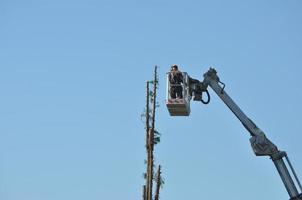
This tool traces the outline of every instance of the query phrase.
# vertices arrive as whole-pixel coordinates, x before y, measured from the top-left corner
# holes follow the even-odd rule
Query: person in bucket
[[[183,77],[182,72],[178,70],[178,66],[174,64],[174,65],[171,66],[171,70],[169,74],[170,90],[170,95],[172,99],[180,98],[181,100],[183,97],[182,92],[183,88],[182,90]]]

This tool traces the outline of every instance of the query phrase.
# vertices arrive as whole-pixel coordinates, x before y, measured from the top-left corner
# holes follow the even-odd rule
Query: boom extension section
[[[209,94],[207,90],[209,85],[214,91],[227,106],[235,115],[239,119],[243,125],[248,131],[251,137],[250,140],[251,146],[256,156],[269,156],[272,160],[281,178],[290,197],[290,200],[302,200],[302,189],[301,185],[293,168],[289,160],[285,151],[278,150],[277,146],[270,141],[266,136],[262,130],[256,126],[254,122],[246,116],[243,112],[226,92],[224,89],[225,85],[220,81],[215,69],[211,68],[204,74],[204,80],[201,82],[191,79],[190,87],[190,92],[193,96],[193,100],[197,101],[201,101],[204,103],[209,103]],[[293,176],[295,177],[296,185],[292,178],[290,173],[283,159],[286,158],[286,160]],[[203,101],[202,96],[203,92],[206,92],[208,96],[208,101],[206,102]],[[300,191],[299,193],[296,184],[299,186]]]

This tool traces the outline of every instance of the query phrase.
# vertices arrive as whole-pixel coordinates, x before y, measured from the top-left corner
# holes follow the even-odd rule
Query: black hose
[[[209,90],[205,90],[205,91],[207,95],[207,101],[204,101],[202,97],[201,98],[201,102],[204,104],[208,104],[210,101],[210,95],[208,91]]]

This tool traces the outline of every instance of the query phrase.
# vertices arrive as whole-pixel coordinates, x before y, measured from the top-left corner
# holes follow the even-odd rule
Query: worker
[[[172,99],[179,98],[183,99],[182,90],[183,76],[181,71],[178,70],[178,66],[174,64],[174,65],[171,66],[171,70],[169,74],[170,90],[170,95]]]

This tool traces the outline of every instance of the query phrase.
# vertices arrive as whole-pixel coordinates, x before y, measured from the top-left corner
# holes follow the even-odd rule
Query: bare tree
[[[158,83],[157,66],[155,66],[154,71],[154,77],[152,81],[148,81],[146,84],[146,107],[143,116],[145,116],[146,142],[146,146],[145,144],[147,154],[147,158],[146,162],[147,166],[146,173],[144,174],[145,180],[146,178],[146,183],[143,187],[143,200],[152,200],[153,198],[153,192],[154,170],[154,145],[156,145],[160,140],[160,133],[156,130],[155,125],[156,109],[158,106],[158,104],[156,100],[157,95]],[[151,90],[149,89],[151,83],[153,85],[153,89]],[[159,193],[159,189],[155,191]],[[150,103],[151,105],[151,110],[150,107]],[[159,173],[160,175],[160,170]],[[158,199],[158,194],[157,197]]]

